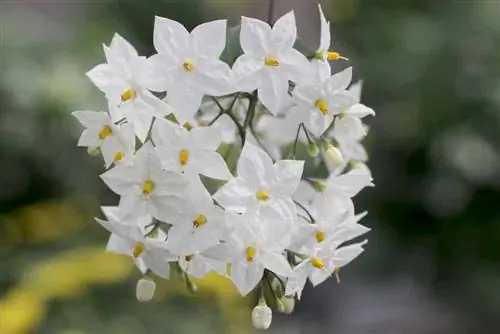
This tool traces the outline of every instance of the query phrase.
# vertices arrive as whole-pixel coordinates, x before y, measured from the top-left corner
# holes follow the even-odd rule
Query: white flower
[[[174,224],[183,216],[188,204],[185,198],[185,192],[188,182],[179,174],[175,172],[163,170],[160,162],[150,142],[146,142],[136,154],[133,162],[130,164],[119,165],[102,174],[101,177],[111,190],[120,196],[120,210],[124,217],[131,216],[140,216],[146,214],[150,214],[154,217],[169,223]]]
[[[280,160],[273,165],[272,160],[262,149],[247,141],[244,146],[237,164],[238,173],[238,177],[232,179],[218,190],[213,197],[224,208],[229,211],[241,213],[250,210],[271,209],[279,213],[291,222],[295,219],[296,209],[291,197],[298,186],[302,175],[304,165],[304,161],[288,160]]]
[[[312,68],[306,57],[293,48],[296,38],[296,26],[294,13],[291,11],[276,21],[272,29],[267,23],[253,18],[242,17],[240,41],[244,54],[239,57],[233,65],[233,69],[239,88],[244,91],[252,91],[258,88],[258,97],[265,107],[273,114],[277,114],[288,101],[289,80],[299,83],[312,79]]]
[[[333,60],[337,60],[341,59],[346,60],[348,59],[342,56],[338,52],[330,51],[329,50],[331,42],[330,24],[331,23],[327,21],[320,4],[318,4],[318,8],[320,13],[320,43],[319,47],[316,52],[312,62],[317,68],[320,76],[329,76],[331,72],[331,68],[328,61]]]
[[[321,199],[316,201],[308,209],[314,220],[310,221],[299,220],[299,227],[293,238],[294,242],[288,249],[298,253],[304,253],[326,244],[330,243],[330,240],[342,240],[346,241],[366,233],[371,230],[357,222],[365,216],[367,212],[357,215],[347,208],[339,209],[336,205],[332,205],[335,201],[326,201]]]
[[[193,119],[196,112],[200,106],[203,95],[207,94],[215,96],[224,95],[231,93],[230,79],[231,73],[229,66],[218,59],[225,47],[226,39],[226,20],[219,20],[205,23],[198,26],[190,33],[180,23],[166,18],[156,17],[154,31],[154,45],[158,53],[148,59],[149,69],[148,86],[155,91],[167,91],[167,100],[174,108],[174,113],[178,121],[182,124]]]
[[[167,120],[157,120],[153,126],[152,137],[155,144],[158,155],[165,169],[183,173],[190,178],[194,177],[198,179],[198,174],[202,174],[211,178],[227,180],[232,176],[222,156],[216,151],[220,145],[221,141],[219,131],[216,127],[197,127],[193,128],[189,131],[183,127]]]
[[[120,35],[115,34],[109,47],[103,45],[107,63],[98,65],[88,72],[87,75],[94,84],[104,93],[112,106],[115,107],[119,106],[123,116],[127,117],[128,121],[134,125],[135,132],[138,138],[142,141],[146,139],[153,117],[163,117],[171,112],[171,108],[142,86],[144,68],[146,59],[138,55],[136,50]]]
[[[93,148],[99,148],[104,158],[106,167],[109,167],[112,163],[122,161],[127,157],[131,156],[135,148],[135,136],[132,128],[130,124],[117,125],[113,122],[108,113],[82,110],[73,112],[72,115],[75,116],[86,129],[82,133],[78,142],[78,146]]]
[[[186,220],[180,221],[174,226],[170,228],[167,243],[169,250],[180,255],[188,255],[203,251],[218,244],[219,241],[226,237],[228,230],[223,210],[219,207],[215,206],[211,196],[200,181],[193,181],[189,187],[189,197],[193,203],[192,208],[185,213]]]
[[[241,295],[246,295],[258,284],[264,273],[264,269],[268,269],[281,276],[288,276],[292,273],[290,266],[282,253],[288,245],[290,240],[287,225],[282,222],[281,218],[274,215],[259,215],[254,212],[247,212],[242,215],[229,213],[227,218],[234,227],[234,231],[229,241],[232,251],[230,263],[231,263],[231,277]]]
[[[272,310],[265,304],[258,304],[252,311],[252,322],[253,326],[257,329],[265,330],[269,328],[271,324],[272,320]]]
[[[133,257],[136,265],[140,271],[145,274],[149,268],[157,275],[165,278],[169,278],[169,262],[175,261],[176,257],[169,253],[166,249],[164,240],[166,235],[159,230],[155,238],[145,236],[149,233],[145,229],[133,224],[119,222],[113,220],[105,221],[98,218],[94,219],[105,228],[112,233],[109,239],[106,249],[109,252],[127,255]]]
[[[147,302],[151,300],[152,300],[156,288],[156,284],[152,279],[146,278],[142,278],[138,280],[136,288],[136,297],[139,302]]]
[[[330,126],[335,116],[345,111],[350,107],[355,104],[355,100],[346,90],[351,81],[352,75],[352,68],[350,67],[345,70],[323,80],[314,82],[306,85],[298,85],[293,92],[293,98],[296,104],[290,112],[295,114],[297,124],[304,122],[305,127],[317,137],[323,134],[326,129]]]
[[[338,243],[332,240],[330,244],[326,244],[320,248],[316,248],[313,252],[306,254],[307,258],[294,267],[292,276],[289,277],[285,290],[285,295],[289,296],[296,293],[300,300],[301,293],[308,278],[314,287],[323,282],[342,267],[346,265],[353,260],[363,252],[363,247],[368,241],[361,242],[342,247],[337,249]]]

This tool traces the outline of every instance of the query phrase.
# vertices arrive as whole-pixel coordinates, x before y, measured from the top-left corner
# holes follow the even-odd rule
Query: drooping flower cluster
[[[300,296],[308,279],[315,287],[333,275],[339,277],[339,270],[363,252],[364,241],[345,244],[370,230],[358,222],[366,213],[356,214],[352,198],[365,187],[373,185],[369,169],[363,163],[368,159],[360,141],[367,135],[362,118],[375,112],[360,103],[361,83],[351,84],[351,67],[332,75],[329,61],[348,59],[331,50],[329,25],[319,7],[321,19],[321,41],[318,50],[304,55],[294,48],[297,38],[294,13],[290,12],[277,20],[272,27],[268,23],[243,16],[238,39],[241,49],[231,67],[219,59],[226,46],[226,20],[203,23],[189,33],[180,23],[156,16],[153,39],[157,54],[147,57],[142,56],[120,35],[116,34],[109,46],[104,46],[106,63],[98,65],[86,74],[108,100],[108,111],[74,111],[74,115],[85,128],[77,144],[103,154],[105,170],[100,177],[119,198],[118,206],[101,208],[106,219],[95,219],[111,233],[107,246],[108,251],[130,256],[145,277],[138,282],[137,294],[139,301],[148,301],[154,294],[154,276],[169,278],[172,270],[185,279],[189,287],[194,290],[190,277],[202,278],[212,271],[230,278],[242,296],[254,290],[262,295],[253,316],[257,328],[267,328],[270,323],[269,303],[279,310],[290,312],[290,301]],[[325,179],[305,176],[305,163],[311,171],[325,167],[330,175]],[[297,159],[297,155],[304,155],[306,146],[310,158]]]

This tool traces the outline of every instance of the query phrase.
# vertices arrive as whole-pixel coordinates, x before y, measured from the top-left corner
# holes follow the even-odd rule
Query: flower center
[[[247,247],[245,251],[246,257],[246,261],[249,262],[253,262],[253,261],[255,257],[257,252],[256,248],[252,247]]]
[[[151,180],[145,180],[143,184],[143,193],[146,195],[151,194],[153,191],[155,187],[155,183]]]
[[[144,251],[144,245],[141,243],[136,243],[134,248],[133,251],[133,256],[136,258],[140,256]]]
[[[190,262],[193,258],[194,255],[192,254],[185,256],[185,260],[188,262]]]
[[[326,101],[322,98],[318,99],[317,99],[314,104],[317,109],[324,115],[327,115],[329,111],[328,105],[327,105]]]
[[[188,162],[190,155],[189,151],[185,149],[181,149],[179,153],[179,161],[182,166],[186,165]]]
[[[313,267],[319,269],[323,269],[325,265],[324,262],[320,259],[315,257],[311,259],[311,263]]]
[[[124,102],[130,101],[130,100],[134,99],[135,95],[135,91],[129,88],[130,89],[125,90],[121,95],[121,101]]]
[[[206,224],[207,221],[206,216],[202,215],[198,215],[195,218],[194,222],[193,220],[193,227],[196,228],[197,228],[205,224]]]
[[[256,192],[256,198],[261,201],[267,201],[270,197],[268,192],[266,191],[261,191],[263,190]]]
[[[280,64],[279,60],[275,57],[271,56],[266,56],[265,61],[265,65],[269,67],[278,67]]]
[[[185,59],[182,64],[183,67],[185,71],[190,72],[192,72],[193,71],[195,67],[194,62],[192,59]]]
[[[114,162],[121,161],[124,157],[124,156],[123,152],[117,152],[114,157]]]
[[[98,135],[99,139],[103,140],[107,137],[111,135],[112,135],[112,131],[110,127],[108,126],[104,126],[101,131],[100,131]]]
[[[325,240],[325,233],[322,231],[316,231],[315,236],[317,242],[320,243]]]

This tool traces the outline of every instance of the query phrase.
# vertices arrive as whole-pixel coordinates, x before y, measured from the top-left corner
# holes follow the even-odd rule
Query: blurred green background
[[[276,315],[270,333],[326,333],[343,334],[500,333],[500,280],[500,1],[376,0],[323,0],[327,17],[332,20],[333,48],[350,58],[357,77],[364,80],[363,102],[376,110],[377,117],[369,121],[370,131],[367,143],[376,188],[364,191],[357,199],[358,208],[370,210],[364,223],[372,228],[365,254],[344,270],[340,286],[331,281],[315,289],[307,288],[293,315]],[[212,277],[200,284],[200,296],[188,296],[182,284],[174,281],[160,284],[154,302],[142,305],[135,300],[135,282],[139,276],[128,259],[102,254],[108,234],[91,219],[99,213],[99,204],[114,205],[116,200],[97,177],[103,163],[75,146],[81,129],[69,113],[76,109],[104,109],[106,101],[85,77],[85,72],[103,61],[101,43],[109,43],[114,32],[119,32],[147,56],[152,53],[153,15],[171,17],[191,28],[205,20],[228,17],[235,25],[240,15],[267,18],[268,1],[218,0],[33,1],[0,1],[0,333],[99,333],[251,333],[249,301],[238,297],[227,281]],[[276,0],[275,17],[294,8],[302,41],[313,50],[318,43],[320,27],[314,0]]]

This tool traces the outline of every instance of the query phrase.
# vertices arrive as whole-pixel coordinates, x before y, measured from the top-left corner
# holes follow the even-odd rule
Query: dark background
[[[395,333],[500,333],[500,265],[500,1],[362,0],[323,1],[326,16],[332,21],[333,48],[350,58],[357,78],[364,80],[363,101],[377,112],[377,117],[369,120],[370,130],[366,143],[376,187],[363,192],[356,200],[357,208],[370,210],[364,223],[372,228],[365,254],[342,271],[340,286],[332,280],[315,289],[308,288],[292,316],[276,315],[270,333],[390,334]],[[104,109],[104,98],[85,77],[86,71],[104,60],[101,47],[117,31],[134,44],[142,54],[151,55],[154,14],[180,21],[190,29],[205,20],[229,17],[231,24],[237,24],[239,14],[267,19],[268,1],[151,1],[0,1],[0,333],[245,333],[251,332],[249,319],[252,305],[235,295],[228,282],[213,278],[200,285],[200,297],[188,297],[179,281],[160,283],[153,303],[139,304],[135,299],[135,282],[139,276],[127,259],[101,254],[108,234],[93,222],[101,204],[112,205],[117,202],[97,177],[103,163],[75,145],[81,129],[70,114],[74,109]],[[313,50],[319,41],[319,23],[315,0],[277,0],[274,17],[295,9],[301,41]]]

